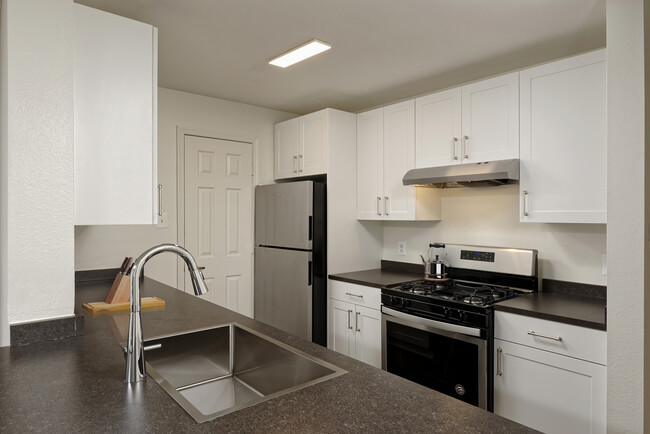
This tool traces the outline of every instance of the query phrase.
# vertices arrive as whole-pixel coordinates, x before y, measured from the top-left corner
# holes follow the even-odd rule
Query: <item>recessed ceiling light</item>
[[[284,68],[306,59],[327,50],[331,48],[331,45],[325,42],[315,39],[291,50],[269,61],[270,64]]]

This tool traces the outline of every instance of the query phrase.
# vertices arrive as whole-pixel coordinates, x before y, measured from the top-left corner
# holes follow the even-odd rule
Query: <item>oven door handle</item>
[[[481,330],[477,328],[458,325],[432,320],[408,314],[383,306],[382,305],[381,310],[384,314],[417,324],[429,327],[430,328],[452,332],[460,333],[471,336],[480,337],[481,333]]]

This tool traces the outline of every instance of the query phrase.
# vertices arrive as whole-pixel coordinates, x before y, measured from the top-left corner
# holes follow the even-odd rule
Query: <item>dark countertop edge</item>
[[[593,321],[583,320],[566,316],[543,312],[522,308],[506,306],[497,303],[495,306],[495,311],[499,311],[547,320],[558,322],[566,324],[584,327],[599,330],[606,331],[607,329],[606,323],[602,323]]]
[[[417,275],[408,273],[400,272],[387,271],[379,269],[373,269],[371,270],[363,270],[356,272],[333,274],[328,276],[330,280],[334,280],[376,288],[382,288],[389,285],[416,280],[420,280],[424,277],[419,274]]]
[[[603,285],[586,284],[577,282],[573,282],[550,279],[542,279],[542,291],[545,293],[554,293],[592,298],[607,300],[607,287]]]

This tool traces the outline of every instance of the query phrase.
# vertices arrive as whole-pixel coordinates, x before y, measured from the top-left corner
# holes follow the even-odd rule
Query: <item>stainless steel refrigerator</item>
[[[326,210],[325,183],[311,181],[287,183],[257,186],[255,190],[255,242],[254,315],[255,319],[322,345],[326,346]]]

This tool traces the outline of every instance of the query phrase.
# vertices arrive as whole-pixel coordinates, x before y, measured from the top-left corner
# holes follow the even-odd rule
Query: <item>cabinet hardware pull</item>
[[[527,216],[529,215],[528,208],[528,192],[529,191],[525,190],[522,192],[523,198],[523,216]]]
[[[389,197],[387,196],[385,196],[384,211],[386,216],[388,216],[390,212],[389,209]]]
[[[361,331],[359,327],[359,318],[360,312],[356,312],[355,317],[355,329],[358,333],[359,332]]]
[[[453,160],[458,160],[458,139],[457,137],[453,137],[453,147],[454,151]]]
[[[304,164],[303,154],[299,154],[298,168],[298,172],[303,172]]]
[[[162,184],[158,184],[158,216],[162,216],[162,188],[163,188]]]
[[[380,208],[381,201],[381,197],[378,196],[377,199],[377,213],[380,217],[382,214]]]
[[[503,351],[501,347],[500,346],[497,350],[497,370],[496,374],[497,376],[501,376],[503,375],[501,363],[502,351]]]
[[[464,137],[464,141],[465,153],[464,158],[467,159],[469,158],[469,138],[466,134]]]
[[[348,310],[347,313],[348,311],[348,329],[352,329],[351,322],[351,316],[350,316],[352,312],[352,310]]]
[[[297,166],[298,159],[297,155],[294,155],[293,158],[293,173],[297,173],[296,164]]]
[[[532,330],[528,330],[527,334],[532,336],[537,337],[548,339],[560,342],[562,342],[562,337],[560,336],[555,337],[541,334],[539,334]]]
[[[363,298],[363,295],[359,295],[348,292],[346,292],[346,295],[360,298]]]

